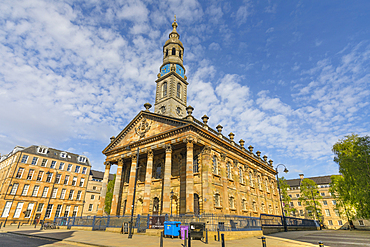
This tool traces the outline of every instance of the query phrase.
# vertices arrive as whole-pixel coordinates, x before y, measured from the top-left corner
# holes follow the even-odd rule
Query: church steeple
[[[163,47],[163,63],[160,68],[160,72],[156,81],[157,85],[156,91],[155,112],[165,115],[181,118],[185,116],[186,109],[187,87],[188,84],[186,80],[185,71],[183,64],[184,50],[182,42],[179,40],[180,36],[177,32],[178,25],[176,21],[176,16],[172,25],[173,29]]]

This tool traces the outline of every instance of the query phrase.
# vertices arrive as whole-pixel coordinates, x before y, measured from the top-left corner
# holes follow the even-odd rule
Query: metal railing
[[[285,217],[286,222],[288,227],[318,227],[319,225],[317,221],[309,219],[305,219],[293,217]],[[264,226],[283,226],[283,221],[282,216],[274,215],[262,214],[260,216],[262,228]]]

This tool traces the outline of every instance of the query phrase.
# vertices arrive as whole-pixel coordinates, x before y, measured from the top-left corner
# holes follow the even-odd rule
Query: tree
[[[283,177],[281,178],[279,178],[279,182],[281,197],[281,199],[283,203],[283,209],[285,213],[286,216],[290,216],[291,211],[292,212],[296,212],[296,210],[295,208],[290,206],[291,198],[292,197],[289,197],[287,192],[290,187],[286,181],[287,180]]]
[[[300,194],[299,200],[308,212],[314,212],[314,214],[309,213],[309,217],[310,217],[314,216],[317,220],[321,219],[322,215],[321,210],[321,205],[318,200],[322,199],[322,197],[319,193],[317,185],[313,180],[305,178],[301,181],[300,188],[301,196]]]
[[[109,215],[111,211],[111,207],[113,196],[114,185],[115,183],[116,175],[114,175],[114,179],[108,182],[107,189],[106,197],[105,198],[105,205],[104,209],[105,213]]]
[[[370,143],[370,137],[368,136],[361,137],[355,134],[351,134],[343,139],[334,144],[332,151],[335,153],[334,161],[339,164],[339,172],[342,174],[343,178],[336,181],[333,185],[333,190],[343,205],[351,205],[356,211],[356,216],[359,218],[370,219]]]

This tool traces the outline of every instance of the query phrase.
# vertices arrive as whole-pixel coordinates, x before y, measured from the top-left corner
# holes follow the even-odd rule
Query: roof
[[[310,179],[314,181],[317,185],[328,184],[332,183],[331,182],[331,176],[333,175],[328,175],[330,176],[324,176],[312,177],[308,177],[308,179]],[[300,185],[301,180],[300,178],[298,179],[294,179],[286,180],[287,184],[291,187],[299,187]]]
[[[104,172],[100,171],[92,170],[91,168],[90,173],[90,174],[93,178],[102,180],[104,176]],[[110,181],[114,179],[114,174],[109,174],[109,176],[108,180]]]
[[[54,159],[61,160],[67,162],[79,163],[79,164],[91,166],[90,163],[89,159],[85,156],[76,154],[69,152],[47,147],[47,152],[46,154],[40,153],[36,149],[40,146],[38,145],[33,145],[31,146],[26,148],[21,152],[38,155]],[[86,157],[86,162],[79,162],[77,158],[81,156]],[[62,153],[67,153],[66,158],[63,158],[59,155]]]

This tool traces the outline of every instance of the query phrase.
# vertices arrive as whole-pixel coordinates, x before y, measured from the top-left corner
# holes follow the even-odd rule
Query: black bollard
[[[218,240],[216,241],[220,241],[220,231],[218,227],[217,232],[218,236]]]
[[[221,247],[225,247],[225,245],[224,234],[221,234]]]
[[[189,231],[185,230],[184,244],[184,245],[182,246],[187,247],[187,232]]]
[[[206,233],[205,240],[205,244],[208,244],[208,231],[206,227],[205,232]],[[0,227],[1,229],[1,225]]]
[[[261,237],[262,241],[262,247],[266,247],[266,238],[263,236]]]
[[[189,233],[188,242],[188,247],[191,247],[191,237]]]
[[[17,229],[18,228],[19,229],[21,222],[20,223],[19,221]]]
[[[319,247],[324,247],[324,245],[322,241],[319,242]]]
[[[160,241],[160,247],[163,247],[163,238],[164,232],[165,231],[161,232]]]

